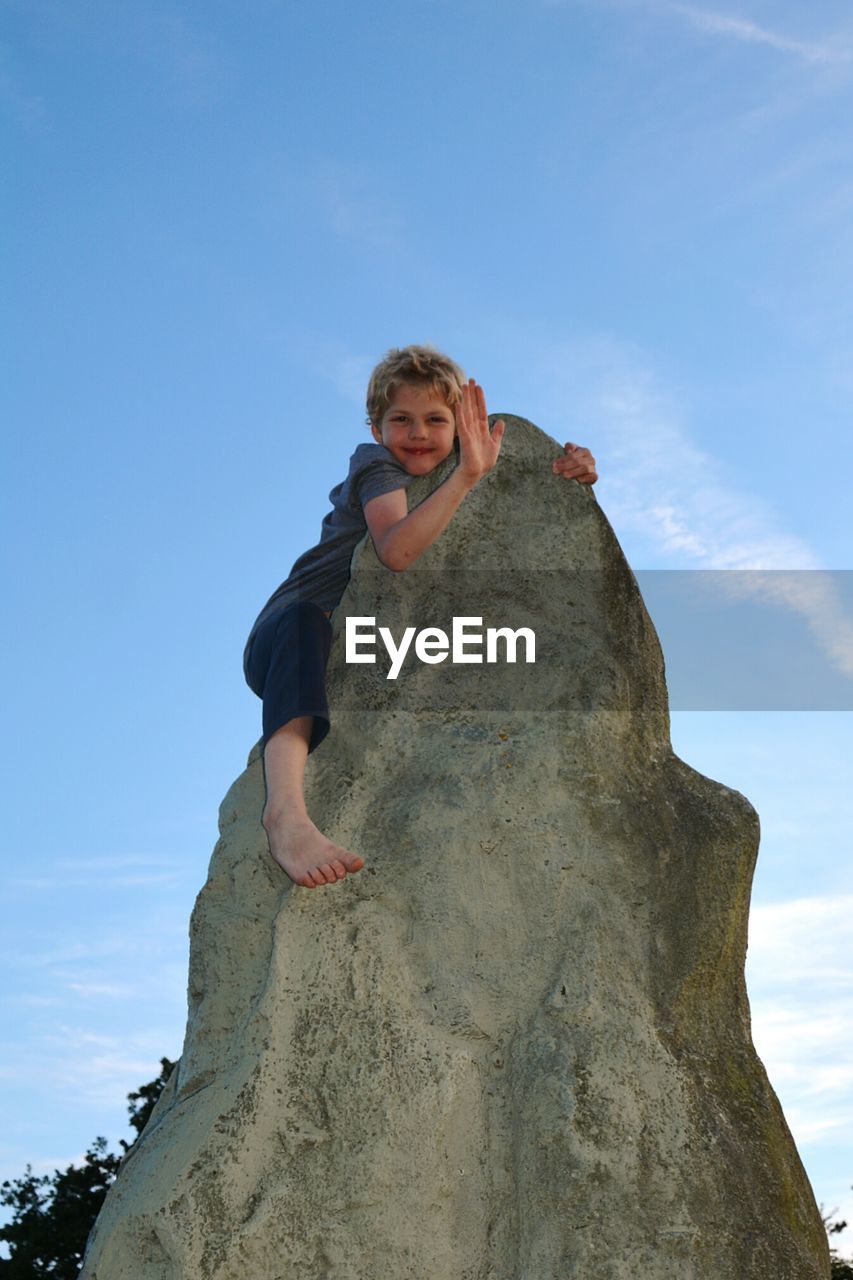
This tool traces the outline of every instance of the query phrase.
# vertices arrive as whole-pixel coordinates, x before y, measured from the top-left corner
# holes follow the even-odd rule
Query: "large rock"
[[[308,808],[323,831],[367,858],[366,869],[331,888],[294,889],[270,858],[259,819],[263,800],[262,763],[256,751],[221,806],[221,837],[193,915],[187,1035],[181,1062],[109,1195],[90,1242],[84,1280],[814,1280],[830,1276],[825,1232],[782,1113],[752,1044],[743,972],[758,820],[743,796],[696,773],[671,753],[661,651],[631,573],[591,490],[549,473],[558,445],[530,424],[510,417],[499,466],[467,499],[442,537],[405,575],[384,571],[367,540],[355,554],[353,579],[333,621],[339,633],[346,614],[440,625],[455,615],[494,615],[493,625],[533,624],[542,665],[427,666],[409,659],[398,681],[386,680],[384,666],[345,665],[342,637],[329,664],[332,733],[307,764]],[[412,486],[410,504],[423,498],[453,464]]]

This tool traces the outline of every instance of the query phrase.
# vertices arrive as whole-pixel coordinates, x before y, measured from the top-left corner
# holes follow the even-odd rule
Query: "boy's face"
[[[437,392],[427,387],[403,383],[396,388],[390,403],[379,424],[373,423],[371,429],[375,440],[385,446],[411,475],[425,475],[435,469],[452,452],[456,429],[454,411]]]

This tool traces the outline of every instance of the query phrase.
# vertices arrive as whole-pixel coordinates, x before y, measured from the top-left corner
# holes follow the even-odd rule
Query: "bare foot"
[[[348,872],[358,872],[364,865],[364,860],[326,838],[309,818],[294,818],[283,815],[275,818],[264,812],[263,824],[268,836],[271,855],[294,883],[302,887],[311,888],[343,879]]]

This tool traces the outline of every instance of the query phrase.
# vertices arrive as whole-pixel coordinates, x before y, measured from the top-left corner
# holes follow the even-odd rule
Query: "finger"
[[[481,423],[487,423],[487,416],[484,393],[482,387],[475,383],[476,395],[476,403],[477,417]]]
[[[456,407],[456,413],[457,427],[467,428],[469,420],[470,396],[470,392],[467,384],[462,387],[462,397]]]
[[[576,458],[585,458],[592,459],[592,455],[587,447],[581,446],[575,444],[567,443],[564,447],[565,453],[570,453]]]
[[[460,404],[460,410],[466,421],[470,421],[471,411],[471,386],[470,381],[462,387],[462,398]]]
[[[494,424],[492,430],[492,440],[500,444],[505,431],[505,424],[502,419],[498,419]]]
[[[566,457],[559,457],[553,461],[553,466],[562,468],[574,466],[582,466],[594,469],[596,464],[594,458],[588,449],[582,448],[576,448],[572,454]]]
[[[470,415],[467,411],[458,419],[457,426],[457,432],[462,442],[471,441],[473,428]]]

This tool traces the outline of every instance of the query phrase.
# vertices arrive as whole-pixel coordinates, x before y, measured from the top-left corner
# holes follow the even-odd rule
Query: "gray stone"
[[[368,539],[355,553],[353,578],[332,623],[340,634],[346,615],[409,617],[420,625],[472,612],[471,575],[479,572],[502,622],[532,617],[548,673],[545,693],[527,669],[408,665],[396,684],[377,666],[346,666],[340,638],[328,669],[333,731],[307,764],[308,807],[323,832],[366,858],[365,870],[323,890],[296,889],[270,859],[260,821],[264,780],[257,750],[222,804],[219,840],[192,918],[188,1027],[181,1061],[108,1197],[90,1243],[84,1280],[791,1280],[823,1280],[830,1275],[826,1235],[782,1112],[752,1044],[744,974],[749,896],[759,834],[757,817],[745,797],[695,772],[672,753],[661,650],[630,570],[591,489],[551,475],[557,444],[523,419],[510,418],[499,465],[466,500],[442,537],[403,575],[382,571]],[[410,504],[425,497],[451,462],[412,486]]]

